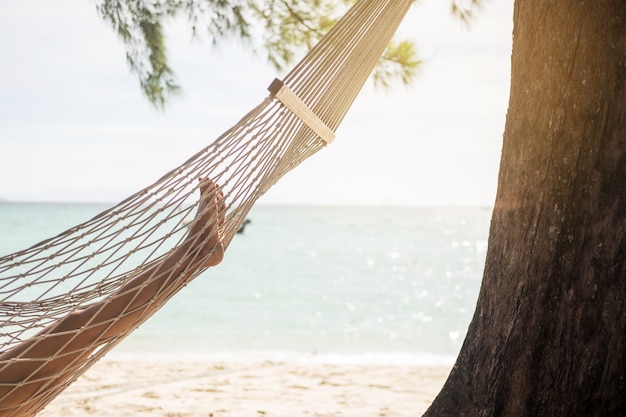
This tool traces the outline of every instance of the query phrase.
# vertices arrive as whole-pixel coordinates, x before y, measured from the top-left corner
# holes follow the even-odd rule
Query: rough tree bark
[[[425,416],[626,416],[626,2],[620,0],[571,1],[567,0],[519,0],[515,3],[510,101],[505,130],[497,196],[492,219],[484,277],[476,309],[464,344],[449,378]]]

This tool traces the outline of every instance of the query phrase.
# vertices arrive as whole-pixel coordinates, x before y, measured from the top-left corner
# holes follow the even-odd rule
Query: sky
[[[98,17],[94,3],[89,0],[63,0],[63,5],[45,0],[0,0],[0,197],[13,201],[58,202],[117,202],[152,183],[218,137],[267,96],[267,87],[275,77],[282,77],[259,56],[235,42],[216,48],[203,39],[194,39],[182,20],[168,23],[166,34],[171,66],[184,93],[159,112],[142,96],[136,76],[129,71],[122,42],[108,25]],[[414,83],[408,88],[398,85],[384,92],[367,83],[337,132],[336,140],[279,181],[258,204],[339,205],[493,205],[509,94],[513,0],[487,0],[469,29],[450,13],[450,1],[423,0],[414,5],[400,29],[402,36],[414,40],[423,64]]]

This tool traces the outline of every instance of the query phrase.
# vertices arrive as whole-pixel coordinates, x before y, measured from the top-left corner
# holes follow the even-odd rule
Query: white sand
[[[332,416],[366,417],[371,416],[420,416],[430,404],[445,381],[451,367],[427,367],[411,365],[372,364],[290,359],[268,359],[246,360],[231,359],[175,360],[125,359],[105,358],[99,362],[44,410],[40,416],[214,416],[252,416],[265,417]]]

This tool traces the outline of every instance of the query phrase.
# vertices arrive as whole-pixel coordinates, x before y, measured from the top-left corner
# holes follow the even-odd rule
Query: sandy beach
[[[445,381],[451,367],[435,367],[406,364],[379,364],[316,360],[312,358],[267,359],[242,360],[238,358],[215,359],[135,358],[113,358],[103,358],[44,410],[40,415],[48,417],[69,416],[261,416],[275,417],[318,416],[366,417],[371,416],[420,416],[427,408]]]

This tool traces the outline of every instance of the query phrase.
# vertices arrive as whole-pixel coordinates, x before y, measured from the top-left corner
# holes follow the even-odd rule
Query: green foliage
[[[405,40],[398,43],[392,41],[388,46],[386,50],[374,71],[373,76],[375,85],[381,86],[385,88],[390,88],[392,80],[399,78],[403,85],[407,85],[411,84],[415,77],[419,66],[423,63],[418,59],[414,43]]]
[[[236,35],[242,38],[249,37],[247,20],[243,17],[241,10],[249,5],[246,1],[239,4],[235,1],[213,0],[98,0],[96,5],[99,15],[112,26],[126,46],[126,56],[130,69],[138,75],[142,90],[151,103],[162,108],[170,97],[179,93],[180,89],[175,80],[174,71],[169,67],[164,41],[162,24],[165,19],[182,13],[186,14],[191,25],[191,31],[195,34],[199,25],[203,24],[214,42],[231,35]],[[201,19],[210,14],[210,18],[205,24]]]
[[[127,61],[131,70],[137,74],[144,94],[156,107],[163,108],[171,97],[178,94],[181,90],[169,65],[164,41],[163,24],[165,19],[183,15],[188,19],[192,35],[198,35],[202,29],[215,46],[229,37],[246,41],[259,40],[266,59],[278,70],[284,70],[304,55],[334,24],[352,4],[353,0],[149,0],[97,0],[96,6],[100,16],[111,25],[125,44]],[[420,63],[413,44],[409,40],[390,44],[374,73],[374,83],[388,88],[393,80],[399,80],[406,85],[412,81]]]
[[[336,22],[349,7],[352,1],[346,0],[329,1],[325,0],[311,0],[307,2],[295,0],[270,0],[253,5],[254,17],[260,26],[259,30],[263,48],[267,55],[267,60],[278,70],[283,70],[307,52]]]
[[[459,18],[460,20],[468,26],[471,24],[475,17],[476,13],[482,6],[482,0],[453,0],[451,7],[452,14]]]

